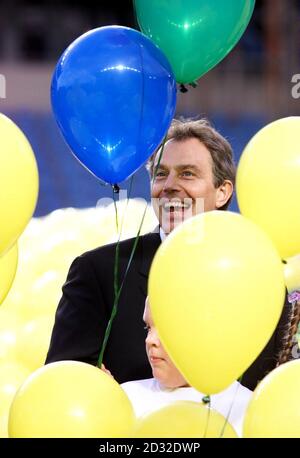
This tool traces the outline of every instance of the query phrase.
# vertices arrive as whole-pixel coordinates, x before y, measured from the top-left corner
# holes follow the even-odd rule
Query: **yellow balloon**
[[[187,220],[174,230],[163,243],[157,252],[151,267],[149,281],[149,295],[153,318],[162,342],[175,364],[190,384],[201,392],[209,394],[220,392],[241,376],[264,347],[272,334],[279,319],[283,306],[285,290],[282,265],[276,249],[263,231],[251,221],[236,213],[216,211],[201,214]],[[256,336],[248,339],[244,336]]]
[[[25,323],[20,327],[17,335],[17,339],[15,351],[17,360],[33,372],[35,370],[44,365],[50,343],[51,335],[54,322],[54,316],[39,316],[32,320]]]
[[[227,438],[236,438],[238,437],[230,423],[219,413],[209,408],[203,404],[190,401],[177,401],[167,406],[138,419],[136,427],[134,431],[134,437],[139,438],[203,438],[218,438],[222,437]]]
[[[12,401],[16,392],[20,386],[30,374],[30,371],[17,362],[13,360],[10,362],[4,362],[0,363],[0,438],[4,437],[8,437],[8,426],[7,428],[9,409]]]
[[[0,257],[0,304],[3,302],[12,285],[16,273],[18,261],[18,248],[16,243],[9,251]]]
[[[16,241],[24,229],[33,214],[36,204],[38,192],[38,171],[36,161],[33,152],[29,143],[22,131],[8,118],[0,113],[0,255],[10,248]]]
[[[299,255],[286,259],[287,264],[284,264],[284,273],[286,286],[288,290],[289,294],[296,290],[300,291],[300,255],[298,254]]]
[[[300,124],[300,117],[288,117],[271,123],[258,132],[247,145],[243,153],[238,166],[236,187],[238,203],[242,214],[251,219],[264,229],[273,241],[279,251],[282,258],[293,256],[300,252],[300,201],[299,194],[300,172],[300,144],[299,140]]]
[[[298,359],[281,365],[270,373],[263,379],[255,390],[246,412],[244,423],[244,437],[251,438],[300,438],[300,402],[299,391],[300,369],[300,360]]]
[[[9,418],[9,436],[15,438],[77,438],[98,438],[127,437],[131,434],[135,419],[131,403],[117,382],[98,368],[85,363],[70,361],[61,361],[44,366],[33,373],[25,382],[18,391],[12,403]]]
[[[19,306],[19,312],[26,321],[33,320],[39,316],[47,315],[47,316],[51,315],[54,317],[59,300],[62,294],[61,289],[66,279],[66,273],[62,274],[61,272],[50,270],[32,280],[29,289],[19,289],[23,294],[23,302]],[[22,288],[23,284],[19,281],[17,287]],[[24,280],[26,280],[26,276],[24,276]]]
[[[19,329],[21,322],[19,315],[12,310],[6,309],[2,306],[0,309],[0,363],[9,361],[15,359],[16,355],[16,347],[17,337]]]

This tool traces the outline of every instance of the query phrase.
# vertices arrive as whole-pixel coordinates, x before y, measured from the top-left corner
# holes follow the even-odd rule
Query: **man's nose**
[[[179,182],[178,178],[176,174],[170,173],[167,178],[164,184],[163,189],[166,193],[171,193],[180,189]]]

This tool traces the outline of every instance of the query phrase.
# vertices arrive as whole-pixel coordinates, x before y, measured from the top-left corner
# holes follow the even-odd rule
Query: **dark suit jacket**
[[[62,360],[76,360],[96,365],[105,333],[106,326],[110,316],[114,299],[114,275],[115,253],[116,243],[95,249],[84,254],[75,259],[70,268],[66,282],[63,287],[63,294],[58,307],[49,350],[46,363]],[[145,347],[146,332],[142,320],[147,289],[148,274],[153,257],[161,242],[159,233],[150,233],[139,238],[136,251],[126,277],[118,304],[118,311],[113,323],[111,332],[103,359],[104,364],[111,372],[119,383],[152,377],[151,369],[146,356]],[[287,320],[288,305],[286,305],[279,325],[265,349],[243,376],[242,383],[253,390],[257,383],[264,375],[275,367],[276,359],[282,337],[282,328]],[[119,283],[122,283],[135,238],[120,242],[119,249]],[[245,336],[245,338],[255,338],[255,336]]]

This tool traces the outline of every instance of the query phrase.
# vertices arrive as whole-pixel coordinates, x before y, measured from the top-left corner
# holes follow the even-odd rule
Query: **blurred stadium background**
[[[89,0],[46,0],[42,1],[24,0],[11,0],[0,4],[0,74],[4,76],[6,84],[6,98],[0,98],[0,111],[13,119],[26,134],[34,150],[38,163],[40,178],[40,192],[35,216],[45,215],[57,208],[70,207],[94,207],[101,197],[112,197],[111,187],[103,185],[81,166],[70,153],[61,136],[52,115],[49,98],[50,81],[56,62],[66,47],[77,37],[89,29],[110,24],[124,25],[138,29],[131,0],[93,2]],[[193,116],[202,115],[208,118],[222,134],[226,136],[233,146],[237,163],[245,145],[257,130],[269,122],[281,117],[300,114],[300,100],[292,97],[292,75],[300,73],[300,0],[257,0],[254,14],[246,31],[239,43],[225,59],[200,80],[196,89],[190,89],[186,94],[178,93],[177,115]],[[131,196],[149,199],[149,186],[146,172],[144,168],[135,175]],[[237,210],[236,199],[230,209]],[[121,187],[126,190],[130,184],[126,182]]]

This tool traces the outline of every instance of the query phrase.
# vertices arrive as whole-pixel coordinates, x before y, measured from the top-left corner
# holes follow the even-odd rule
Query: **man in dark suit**
[[[150,158],[148,166],[153,180],[151,192],[153,206],[160,224],[159,230],[139,237],[132,261],[128,267],[135,239],[126,240],[119,244],[118,285],[120,285],[126,275],[118,302],[118,310],[113,322],[103,360],[106,367],[119,383],[137,379],[150,378],[152,374],[145,351],[146,332],[143,323],[143,313],[147,289],[147,283],[150,266],[155,253],[164,237],[186,218],[200,212],[227,208],[231,199],[235,178],[235,170],[231,148],[228,142],[209,125],[207,121],[174,121],[168,133],[167,140],[160,156],[161,148]],[[72,263],[58,308],[46,363],[68,359],[81,361],[96,365],[103,342],[106,327],[110,318],[115,296],[114,279],[116,244],[111,244],[86,253],[79,257]],[[287,307],[279,325],[262,353],[244,375],[242,383],[252,390],[264,375],[275,367],[277,354],[280,349],[282,328],[286,321]]]

